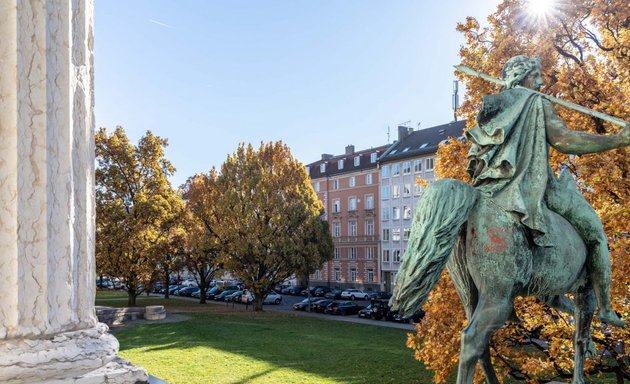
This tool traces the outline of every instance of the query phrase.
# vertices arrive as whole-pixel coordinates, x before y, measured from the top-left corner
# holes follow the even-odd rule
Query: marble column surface
[[[95,284],[94,229],[93,0],[1,0],[0,5],[0,331],[0,383],[70,382],[108,365],[116,356],[118,344],[105,325],[97,322],[94,309]],[[126,382],[138,382],[139,369]],[[124,383],[124,375],[117,375],[117,382]],[[97,383],[95,376],[90,383]]]

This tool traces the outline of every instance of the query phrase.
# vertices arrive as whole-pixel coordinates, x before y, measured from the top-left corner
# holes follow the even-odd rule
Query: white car
[[[361,290],[357,289],[347,289],[343,291],[342,290],[341,297],[343,299],[349,299],[353,300],[358,299],[368,300],[370,295],[366,293]]]
[[[263,304],[280,304],[282,301],[282,296],[272,291],[266,296],[263,302]],[[241,302],[246,303],[251,303],[254,301],[254,297],[252,293],[248,291],[245,291],[242,296],[241,298]]]

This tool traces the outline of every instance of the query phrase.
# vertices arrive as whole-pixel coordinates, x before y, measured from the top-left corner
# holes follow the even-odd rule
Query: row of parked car
[[[244,303],[248,304],[254,301],[254,296],[247,290],[240,286],[232,285],[234,286],[216,286],[209,288],[206,292],[206,299],[210,300],[231,302],[238,303]],[[160,293],[165,293],[168,288],[169,294],[179,296],[200,298],[201,292],[200,288],[196,287],[191,287],[183,285],[172,285],[167,288],[162,289],[161,288]],[[264,304],[280,304],[282,301],[282,296],[272,291],[264,298]]]
[[[388,299],[392,295],[384,291],[374,292],[368,292],[352,288],[343,290],[339,289],[335,289],[325,286],[306,287],[300,286],[290,286],[288,287],[282,288],[281,293],[291,295],[300,295],[304,296],[321,297],[334,300],[339,299],[360,300],[383,299]]]
[[[421,321],[424,316],[424,312],[420,310],[410,317],[403,317],[396,311],[392,311],[388,303],[388,299],[371,299],[369,306],[360,305],[354,301],[339,301],[329,298],[323,298],[311,297],[293,305],[293,310],[299,310],[306,311],[310,304],[310,310],[313,312],[344,316],[356,314],[362,318],[367,318],[377,320],[385,320],[405,323]]]

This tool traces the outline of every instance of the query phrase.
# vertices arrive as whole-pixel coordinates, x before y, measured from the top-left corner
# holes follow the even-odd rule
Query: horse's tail
[[[470,211],[478,197],[478,191],[471,186],[461,181],[450,179],[443,179],[436,182],[426,190],[417,205],[407,249],[401,266],[396,276],[394,291],[390,303],[393,309],[398,309],[403,316],[409,316],[421,308],[438,279],[447,262],[455,243],[456,237],[461,227],[467,220]]]

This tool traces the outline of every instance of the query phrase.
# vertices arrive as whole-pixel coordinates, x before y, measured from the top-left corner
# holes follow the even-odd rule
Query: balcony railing
[[[344,243],[351,243],[372,242],[377,242],[379,241],[378,236],[374,235],[368,235],[370,236],[363,235],[359,235],[361,236],[351,236],[333,237],[333,242],[337,244]]]

